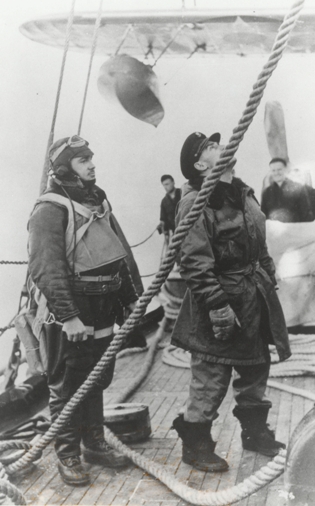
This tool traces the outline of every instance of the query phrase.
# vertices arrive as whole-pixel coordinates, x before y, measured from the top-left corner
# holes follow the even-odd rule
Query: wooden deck
[[[239,424],[232,414],[234,402],[230,389],[220,409],[220,417],[213,424],[213,436],[217,443],[216,452],[228,460],[230,467],[228,472],[220,474],[202,473],[181,462],[181,444],[176,432],[170,429],[172,421],[186,401],[188,391],[190,370],[171,367],[162,363],[161,358],[162,351],[158,351],[150,374],[140,388],[128,402],[140,402],[149,406],[152,429],[152,436],[147,441],[131,445],[132,447],[149,458],[168,467],[170,473],[185,484],[200,490],[222,490],[240,482],[269,461],[267,458],[252,452],[242,451]],[[49,446],[44,452],[43,458],[32,470],[19,477],[15,477],[14,482],[24,493],[30,505],[91,505],[114,506],[185,506],[187,503],[176,496],[166,487],[133,464],[120,472],[98,466],[88,466],[92,477],[92,484],[87,487],[74,488],[64,484],[57,471],[56,458],[53,447]],[[269,388],[268,395],[274,404],[269,417],[271,427],[276,429],[276,435],[281,441],[288,443],[290,435],[304,414],[312,408],[313,403],[300,397]],[[105,402],[114,402],[116,394],[128,384],[138,371],[144,359],[144,353],[118,359],[114,380],[109,390],[105,392]],[[238,506],[284,506],[284,500],[281,496],[282,484],[282,476],[271,484],[245,500],[238,502]],[[289,385],[314,390],[314,378],[279,379]]]

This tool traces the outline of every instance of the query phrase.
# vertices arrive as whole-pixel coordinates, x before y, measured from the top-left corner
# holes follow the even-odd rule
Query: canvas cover
[[[267,243],[269,252],[275,263],[279,288],[278,295],[283,308],[286,322],[288,327],[299,325],[315,323],[315,285],[314,281],[315,271],[315,222],[301,223],[283,223],[278,221],[266,220],[267,234]]]

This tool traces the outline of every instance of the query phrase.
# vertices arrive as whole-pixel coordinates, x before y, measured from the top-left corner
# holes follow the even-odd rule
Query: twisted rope
[[[27,265],[28,263],[28,261],[10,261],[2,260],[1,262],[0,260],[0,265],[6,265],[10,264],[19,265]]]
[[[11,499],[12,503],[16,505],[27,505],[26,500],[24,496],[17,487],[8,481],[6,480],[0,479],[0,492]]]
[[[8,466],[7,471],[11,473],[21,469],[36,457],[38,451],[47,445],[67,422],[74,410],[91,389],[104,370],[110,363],[119,350],[124,339],[128,334],[139,322],[148,304],[159,290],[174,264],[176,255],[180,245],[201,213],[211,192],[214,188],[225,168],[231,161],[238,148],[240,143],[256,112],[268,80],[274,71],[287,43],[291,31],[304,4],[304,0],[299,0],[293,4],[290,12],[285,18],[281,26],[268,61],[254,86],[245,110],[238,125],[233,131],[233,135],[212,172],[205,180],[192,208],[185,219],[181,221],[172,238],[168,251],[156,276],[149,288],[140,298],[134,311],[118,332],[110,346],[87,379],[81,386],[63,410],[58,419],[36,445],[24,456],[17,462]],[[285,451],[245,481],[236,486],[221,492],[200,492],[190,488],[175,480],[164,469],[154,463],[146,461],[142,457],[126,447],[106,428],[105,436],[109,443],[129,457],[138,465],[147,470],[168,486],[171,490],[184,499],[194,504],[217,505],[230,504],[248,496],[280,475],[284,471],[285,457]]]
[[[99,8],[95,24],[92,42],[91,52],[88,70],[87,78],[85,87],[83,100],[80,117],[79,122],[78,131],[78,135],[80,135],[82,124],[85,107],[88,89],[90,78],[93,60],[96,48],[99,29],[102,17],[102,6],[103,0],[100,0]]]
[[[9,482],[9,479],[4,466],[0,460],[0,504],[4,503],[6,497],[9,497],[14,504],[19,505],[23,505],[27,504],[25,497],[19,490],[19,489]],[[21,449],[28,450],[31,446],[30,444],[25,442],[19,441],[6,441],[0,443],[0,453],[5,451],[9,449]]]
[[[2,463],[0,461],[0,481],[3,480],[9,481],[8,480],[8,475],[7,475],[4,467]],[[2,493],[0,493],[0,505],[4,504],[6,499],[6,495]]]
[[[105,426],[105,438],[108,443],[118,451],[122,453],[132,460],[135,464],[149,473],[167,486],[173,492],[184,500],[192,504],[211,506],[220,506],[229,505],[245,498],[252,494],[278,477],[283,473],[286,459],[286,451],[282,450],[274,459],[264,466],[251,476],[238,484],[222,491],[214,492],[210,490],[200,491],[190,487],[179,481],[173,476],[173,470],[153,462],[147,459],[142,455],[132,450],[126,446]]]

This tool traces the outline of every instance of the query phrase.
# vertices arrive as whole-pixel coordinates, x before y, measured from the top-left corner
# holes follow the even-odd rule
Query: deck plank
[[[219,409],[219,418],[214,421],[212,431],[213,437],[217,442],[216,453],[229,461],[230,470],[225,473],[206,473],[196,470],[182,462],[182,444],[175,431],[171,430],[172,422],[184,405],[188,396],[190,377],[189,369],[173,368],[161,362],[162,350],[159,350],[150,373],[138,390],[126,401],[148,405],[151,419],[152,433],[149,440],[130,444],[131,447],[148,458],[165,465],[166,469],[179,480],[196,489],[205,490],[222,491],[244,480],[268,461],[265,457],[242,449],[239,423],[232,413],[234,405],[232,387],[228,391]],[[118,471],[89,465],[93,483],[87,487],[69,487],[62,482],[56,467],[57,459],[51,444],[44,452],[44,456],[32,472],[12,479],[25,492],[28,502],[33,505],[56,504],[70,505],[135,506],[188,506],[188,503],[176,496],[165,486],[145,472],[132,464],[126,469]],[[276,428],[276,437],[286,443],[304,414],[313,407],[313,402],[275,389],[267,388],[267,395],[273,403],[268,420],[272,429]],[[114,402],[120,390],[125,388],[138,372],[145,358],[145,353],[133,356],[125,357],[117,361],[114,379],[109,389],[103,393],[105,402]],[[237,506],[284,506],[284,500],[281,496],[283,489],[283,476],[249,498],[238,502]],[[277,378],[277,381],[314,391],[314,377],[295,377],[293,378]]]

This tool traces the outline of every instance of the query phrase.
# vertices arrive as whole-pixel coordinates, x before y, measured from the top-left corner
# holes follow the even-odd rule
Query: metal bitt
[[[161,104],[158,94],[158,82],[157,77],[150,66],[146,65],[134,58],[127,55],[118,55],[111,58],[103,64],[100,70],[98,81],[98,88],[102,96],[108,98],[116,96],[121,104],[128,113],[140,120],[154,125],[156,128],[164,117],[164,110]]]
[[[303,506],[308,505],[310,506],[315,504],[315,483],[314,479],[315,473],[315,457],[314,453],[315,443],[315,408],[313,408],[301,421],[296,428],[292,436],[288,450],[286,468],[284,476],[284,480],[288,506]]]

